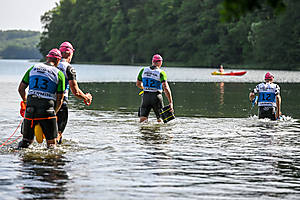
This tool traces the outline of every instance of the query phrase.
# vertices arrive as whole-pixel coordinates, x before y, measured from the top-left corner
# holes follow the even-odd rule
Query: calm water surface
[[[248,93],[262,78],[266,71],[250,70],[242,77],[214,77],[210,75],[211,69],[198,69],[166,68],[174,98],[176,119],[167,124],[156,124],[152,113],[149,124],[139,124],[136,111],[140,103],[139,90],[134,86],[139,67],[125,66],[75,65],[81,89],[93,93],[94,103],[89,108],[72,96],[70,103],[69,122],[64,134],[64,144],[54,150],[45,149],[45,144],[40,145],[36,143],[28,150],[15,151],[16,142],[0,148],[0,199],[150,199],[292,199],[300,199],[300,122],[299,90],[300,90],[299,72],[272,71],[281,87],[282,102],[282,111],[285,116],[281,121],[257,120],[257,108],[251,108],[248,99]],[[26,69],[32,64],[23,60],[0,60],[0,141],[5,141],[14,131],[20,122],[19,109],[20,98],[17,92],[17,86]],[[10,141],[20,136],[19,129]]]

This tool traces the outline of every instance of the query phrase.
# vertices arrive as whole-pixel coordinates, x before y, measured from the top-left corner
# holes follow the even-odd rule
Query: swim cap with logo
[[[152,62],[158,62],[163,60],[163,59],[159,54],[155,54],[152,59]]]
[[[66,41],[67,42],[64,42],[60,45],[60,49],[58,49],[62,52],[68,52],[73,53],[75,50],[72,45],[71,43]]]
[[[274,76],[269,72],[268,71],[265,75],[265,80],[273,80]]]
[[[60,60],[62,57],[61,53],[58,49],[54,48],[55,49],[50,50],[46,57],[49,58],[55,58]]]

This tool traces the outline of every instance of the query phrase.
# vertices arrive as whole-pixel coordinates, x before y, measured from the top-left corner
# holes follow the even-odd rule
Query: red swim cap
[[[56,58],[60,60],[62,57],[61,52],[57,49],[56,48],[51,50],[50,50],[47,56],[45,57],[50,58]]]
[[[72,45],[71,43],[66,41],[67,42],[63,42],[60,46],[59,50],[62,52],[68,52],[73,53],[75,50]]]
[[[274,76],[269,72],[268,71],[265,75],[265,80],[273,80]]]
[[[163,59],[159,54],[155,54],[152,59],[152,62],[158,62],[163,60]]]

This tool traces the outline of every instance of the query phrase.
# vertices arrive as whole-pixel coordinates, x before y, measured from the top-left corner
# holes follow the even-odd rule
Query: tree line
[[[268,4],[253,3],[249,0],[243,0],[241,4],[237,6],[232,0],[120,0],[61,0],[54,9],[47,12],[41,18],[45,30],[41,35],[39,46],[41,52],[44,56],[51,48],[56,47],[63,41],[70,41],[76,49],[74,58],[74,62],[88,62],[122,64],[129,64],[150,63],[153,54],[158,53],[165,57],[165,65],[176,66],[197,66],[214,67],[221,64],[232,67],[249,68],[296,69],[300,62],[300,26],[298,22],[300,15],[300,1],[294,0],[267,0]],[[237,15],[232,21],[222,21],[222,12]],[[274,11],[274,7],[278,10],[285,10],[278,15]],[[252,12],[246,12],[242,5]],[[235,12],[233,8],[238,8],[240,12]]]
[[[9,59],[40,59],[42,56],[39,51],[37,47],[38,44],[40,40],[40,32],[34,31],[13,30],[5,31],[1,31],[0,29],[0,58]]]

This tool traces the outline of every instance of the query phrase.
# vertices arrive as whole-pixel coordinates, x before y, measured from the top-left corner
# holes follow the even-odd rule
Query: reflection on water
[[[149,123],[141,124],[140,127],[139,131],[141,134],[140,139],[144,140],[146,142],[144,143],[157,144],[168,143],[172,141],[173,136],[169,134],[172,129],[172,125],[171,122],[168,124],[157,123],[153,122],[154,123]]]
[[[0,170],[2,174],[10,172],[9,177],[14,178],[13,182],[6,178],[0,187],[0,195],[4,195],[1,187],[9,188],[13,192],[21,192],[14,195],[19,199],[132,199],[136,200],[145,199],[241,199],[250,200],[255,199],[290,200],[297,199],[300,194],[299,184],[300,146],[300,124],[295,120],[291,118],[281,121],[260,120],[256,117],[246,118],[215,118],[193,117],[179,117],[166,124],[156,123],[155,117],[148,123],[138,124],[139,119],[135,114],[125,111],[78,110],[72,105],[68,126],[64,134],[65,142],[57,151],[48,150],[34,144],[30,149],[15,153],[18,159],[13,162],[13,167],[11,171],[2,167],[9,165],[13,158],[4,158]],[[8,152],[1,152],[1,156],[15,156]]]
[[[175,115],[179,117],[181,116],[192,117],[205,117],[242,118],[246,118],[252,115],[257,115],[257,106],[252,108],[251,102],[249,102],[248,94],[256,84],[248,83],[227,83],[221,82],[219,83],[170,83],[172,94],[174,101]],[[126,112],[137,112],[140,102],[139,90],[135,85],[135,83],[81,83],[80,86],[84,91],[88,91],[93,94],[93,98],[94,100],[91,106],[87,108],[81,101],[71,97],[72,106],[76,109],[82,109],[103,110],[108,111],[110,110]],[[300,84],[281,84],[282,108],[282,113],[287,116],[291,116],[295,119],[300,119],[300,105],[298,102],[300,98]],[[165,106],[168,103],[165,97]]]
[[[23,194],[19,199],[65,199],[64,194],[67,189],[65,186],[69,179],[65,167],[66,159],[61,152],[46,149],[42,150],[34,150],[30,149],[28,150],[24,150],[24,152],[20,152],[20,158],[22,167],[20,168],[21,176],[18,181]]]
[[[220,89],[220,104],[218,105],[223,106],[224,104],[224,82],[220,82],[219,84],[218,82]]]
[[[252,109],[248,97],[249,92],[257,83],[233,83],[226,81],[218,83],[169,82],[173,93],[176,118],[167,124],[158,124],[152,112],[149,118],[149,123],[138,124],[137,108],[140,104],[139,91],[133,82],[115,83],[80,83],[81,88],[92,93],[95,99],[89,108],[71,95],[70,102],[69,122],[64,133],[64,144],[55,150],[49,150],[39,145],[33,145],[31,149],[18,151],[9,150],[17,144],[15,143],[0,149],[1,162],[0,169],[0,199],[130,199],[134,200],[147,199],[178,199],[182,200],[199,199],[221,199],[250,200],[257,199],[280,200],[292,200],[299,199],[300,193],[300,167],[300,121],[299,93],[300,84],[281,84],[282,110],[286,117],[279,121],[261,120],[257,118],[257,107]],[[16,127],[20,120],[19,113],[19,97],[16,90],[18,84],[3,83],[2,88],[6,95],[0,96],[0,141],[5,141]],[[18,137],[19,131],[14,137]]]

